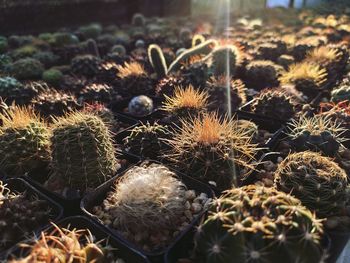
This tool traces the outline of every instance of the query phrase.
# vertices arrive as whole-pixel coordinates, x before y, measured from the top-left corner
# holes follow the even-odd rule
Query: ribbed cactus
[[[199,116],[189,120],[182,121],[180,130],[175,131],[168,143],[171,148],[170,160],[174,162],[177,169],[179,169],[190,176],[197,178],[202,181],[216,185],[217,189],[222,190],[226,190],[239,183],[247,173],[243,169],[251,170],[253,167],[251,163],[254,159],[257,149],[256,145],[251,142],[253,138],[251,131],[240,125],[238,121],[218,117],[217,114],[204,114],[203,116]]]
[[[97,187],[115,174],[117,167],[117,161],[115,155],[115,150],[113,144],[113,140],[110,132],[102,119],[92,114],[80,112],[74,112],[56,120],[53,126],[53,134],[51,139],[52,147],[51,145],[52,157],[51,166],[52,178],[63,179],[67,185],[74,189],[85,190],[90,187]]]
[[[299,153],[290,154],[285,160],[280,163],[275,174],[275,186],[280,190],[290,194],[301,200],[302,204],[309,208],[310,210],[315,211],[318,217],[325,218],[336,215],[341,215],[343,210],[345,207],[349,197],[348,192],[348,184],[347,175],[344,170],[340,168],[337,164],[330,159],[313,152],[303,152]]]
[[[14,106],[10,108],[0,115],[0,120],[2,121],[2,125],[0,128],[0,169],[11,176],[20,176],[35,169],[40,168],[48,164],[50,157],[49,149],[50,141],[50,131],[46,124],[30,108]]]
[[[44,72],[44,68],[43,64],[39,61],[35,59],[31,58],[24,58],[14,62],[13,64],[9,66],[10,68],[9,73],[13,75],[15,78],[23,80],[34,79],[40,79],[43,72]]]
[[[188,61],[191,57],[198,56],[205,56],[209,54],[217,45],[217,41],[215,40],[208,40],[196,46],[183,52],[177,57],[175,61],[171,63],[170,67],[169,65],[168,73],[175,72],[179,70],[182,65]]]
[[[222,263],[269,262],[280,262],[293,263],[297,262],[312,263],[324,262],[326,257],[320,243],[323,232],[321,221],[316,219],[316,217],[295,198],[272,188],[267,188],[252,185],[229,190],[221,197],[213,202],[208,213],[208,217],[199,227],[195,237],[194,262],[211,263]]]
[[[207,58],[209,58],[211,62],[210,61],[211,69],[212,71],[215,76],[219,76],[223,75],[230,76],[234,75],[239,64],[241,59],[239,50],[236,46],[232,45],[226,45],[224,46],[220,46],[214,50],[211,54],[209,54]]]
[[[162,49],[158,45],[154,44],[153,44],[149,46],[148,50],[148,54],[149,60],[152,66],[158,77],[158,78],[162,78],[166,76],[167,72],[167,66],[166,62]]]
[[[341,146],[342,142],[345,140],[342,135],[344,131],[340,123],[334,122],[329,116],[323,115],[317,115],[313,117],[308,117],[302,116],[298,119],[292,121],[289,125],[289,132],[288,134],[293,148],[298,151],[302,151],[309,150],[318,152],[319,151],[328,156],[335,156]]]

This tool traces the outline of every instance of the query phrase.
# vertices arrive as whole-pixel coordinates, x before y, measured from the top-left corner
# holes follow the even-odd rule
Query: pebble
[[[201,210],[202,212],[202,205],[201,205],[198,203],[192,203],[191,208],[192,212],[196,214],[200,212]]]
[[[196,198],[196,194],[194,190],[189,190],[185,192],[185,198],[188,200],[192,200]]]

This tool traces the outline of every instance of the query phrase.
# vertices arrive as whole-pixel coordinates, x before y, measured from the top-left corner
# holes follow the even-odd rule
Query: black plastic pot
[[[17,193],[21,193],[26,192],[28,196],[36,196],[38,199],[46,201],[52,212],[52,216],[48,220],[56,221],[60,219],[63,215],[63,209],[59,204],[43,193],[41,192],[24,180],[20,178],[16,178],[12,179],[9,179],[4,181],[4,182],[11,191]],[[39,231],[47,227],[47,223],[46,225],[44,225],[38,229],[33,229],[33,233],[35,231]],[[25,238],[23,237],[18,237],[18,242],[19,242]],[[1,253],[5,251],[0,251],[0,262],[2,257]]]
[[[49,190],[41,183],[32,179],[33,175],[32,174],[28,174],[28,175],[23,177],[23,178],[42,192],[46,194],[46,195],[50,197],[58,203],[61,204],[64,209],[64,215],[67,216],[72,216],[80,213],[80,202],[82,198],[82,196],[75,196],[67,197],[63,196],[60,194]],[[123,171],[125,170],[131,165],[138,162],[139,161],[139,157],[122,153],[118,153],[118,159],[126,159],[131,164],[123,167],[123,165],[118,172],[118,173]],[[47,170],[36,171],[39,173],[39,172],[43,173],[43,176],[48,174],[50,172]]]
[[[127,240],[122,236],[115,230],[107,226],[103,225],[103,222],[96,216],[91,212],[90,212],[94,206],[99,205],[106,197],[108,192],[112,190],[117,179],[125,174],[126,170],[124,172],[111,179],[99,187],[93,192],[87,195],[82,199],[81,204],[81,209],[88,217],[97,222],[102,226],[114,237],[121,240],[131,248],[139,251],[147,256],[153,262],[163,262],[163,257],[169,247],[171,247],[184,237],[195,225],[197,225],[201,217],[205,212],[205,210],[191,222],[173,241],[169,246],[163,249],[156,251],[149,252],[145,251],[141,248]],[[202,183],[196,180],[178,172],[173,170],[177,175],[185,184],[188,188],[197,191],[195,192],[206,193],[210,199],[214,197],[214,193],[209,187]],[[150,161],[150,163],[160,163],[155,161]],[[131,166],[128,170],[132,168]]]
[[[350,231],[343,231],[345,232],[337,231],[333,231],[325,230],[326,234],[329,236],[330,240],[330,244],[329,257],[327,260],[328,263],[335,263],[341,254],[350,238]]]
[[[60,227],[72,229],[89,229],[96,241],[108,241],[108,245],[116,249],[115,254],[119,257],[123,259],[127,262],[138,263],[149,263],[148,259],[143,255],[139,252],[128,247],[117,239],[114,238],[110,235],[102,228],[97,224],[85,217],[81,216],[75,216],[66,218],[56,223]],[[21,248],[16,246],[7,252],[7,256],[11,258],[11,254],[13,258],[14,257],[22,257],[27,255],[29,249]],[[50,226],[43,231],[50,231],[54,227]],[[35,236],[39,236],[41,232],[37,232]],[[31,240],[27,240],[28,243]]]

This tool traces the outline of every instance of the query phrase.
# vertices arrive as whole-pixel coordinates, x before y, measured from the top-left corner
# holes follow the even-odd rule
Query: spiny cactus
[[[91,55],[79,55],[72,59],[71,64],[71,69],[74,74],[90,77],[96,76],[99,71],[101,61],[100,60],[100,59],[95,56]]]
[[[13,106],[0,115],[0,119],[2,122],[0,129],[0,169],[11,176],[20,176],[35,169],[40,168],[48,164],[50,157],[49,149],[50,141],[50,132],[48,127],[34,111],[26,107]]]
[[[199,91],[194,89],[190,84],[187,88],[176,87],[174,93],[172,97],[165,96],[165,101],[163,104],[162,109],[169,113],[173,116],[177,118],[185,118],[194,117],[201,113],[205,112],[206,108],[208,104],[208,94],[204,91]]]
[[[348,74],[341,82],[338,86],[333,89],[331,93],[331,101],[334,102],[341,102],[346,100],[350,100],[350,74]]]
[[[81,105],[77,101],[74,95],[67,93],[61,92],[54,89],[49,89],[43,92],[38,95],[32,99],[31,103],[36,110],[44,116],[48,118],[52,116],[61,116],[68,112],[81,108]]]
[[[289,133],[288,133],[293,148],[298,151],[303,151],[308,150],[315,151],[319,151],[328,156],[335,156],[341,146],[344,139],[342,134],[345,130],[341,127],[340,123],[335,122],[328,116],[321,115],[317,115],[313,117],[308,117],[302,116],[297,119],[292,121],[289,125]]]
[[[213,263],[254,262],[286,262],[290,263],[299,262],[315,263],[323,262],[326,258],[320,242],[323,234],[323,228],[321,222],[295,198],[272,188],[266,188],[253,185],[229,190],[224,195],[213,202],[209,208],[208,217],[199,227],[195,237],[194,262]]]
[[[24,58],[19,60],[18,60],[9,66],[10,68],[10,74],[11,74],[16,78],[21,80],[36,79],[40,79],[44,71],[44,67],[41,62],[35,59],[31,58]]]
[[[295,85],[296,89],[302,92],[307,96],[312,98],[316,96],[321,89],[322,89],[323,85],[327,79],[327,73],[325,69],[321,69],[320,66],[307,62],[303,62],[301,63],[294,64],[290,66],[288,71],[281,76],[280,80],[282,84],[290,84]]]
[[[257,90],[261,90],[267,88],[274,88],[279,86],[279,78],[283,71],[282,67],[270,61],[257,60],[249,63],[246,67],[245,77],[244,80],[247,87],[253,89]]]
[[[246,90],[245,86],[241,80],[235,79],[230,78],[232,77],[222,76],[217,77],[213,77],[209,79],[206,85],[206,90],[209,95],[209,102],[208,109],[211,111],[218,111],[219,115],[223,115],[227,114],[231,111],[235,111],[246,102]],[[229,87],[229,93],[227,92]],[[230,111],[228,107],[231,107]]]
[[[50,85],[57,87],[59,86],[63,78],[63,74],[60,70],[54,69],[53,68],[48,70],[47,70],[43,72],[42,79]]]
[[[158,45],[154,44],[153,44],[149,46],[148,50],[148,54],[149,60],[153,68],[156,73],[158,78],[162,78],[166,76],[167,72],[167,66],[165,58],[162,50]]]
[[[124,65],[118,65],[117,68],[118,71],[117,76],[120,80],[120,84],[117,91],[123,95],[126,96],[149,95],[153,93],[153,89],[151,80],[148,75],[144,68],[140,63],[136,62],[131,62],[129,63],[125,62]]]
[[[256,99],[252,105],[252,111],[257,114],[272,118],[281,120],[286,121],[293,117],[296,112],[295,107],[290,97],[286,96],[282,91],[272,89],[268,89],[260,92],[259,96]]]
[[[92,232],[88,229],[76,229],[62,228],[52,223],[53,230],[45,232],[41,232],[39,237],[26,243],[21,244],[24,250],[25,256],[10,256],[8,262],[12,263],[31,262],[37,262],[40,258],[40,262],[76,262],[83,263],[94,262],[99,263],[106,262],[125,263],[120,259],[116,259],[112,248],[108,244],[104,246],[105,241],[96,241]]]
[[[93,83],[91,84],[86,86],[80,93],[78,97],[78,101],[81,103],[92,103],[97,102],[107,104],[111,102],[112,100],[112,95],[113,91],[112,87],[106,84],[103,84]]]
[[[0,242],[0,249],[2,250],[7,249],[12,246],[22,238],[38,228],[48,223],[48,222],[52,216],[52,212],[48,202],[40,199],[36,195],[31,195],[27,192],[16,194],[11,191],[0,181],[1,202],[0,203],[0,229],[1,233]]]
[[[302,204],[309,208],[310,210],[315,211],[318,217],[325,218],[335,215],[341,215],[348,201],[348,186],[347,175],[344,170],[340,168],[337,164],[330,159],[322,156],[318,153],[310,152],[303,152],[291,154],[279,164],[275,176],[275,186],[278,189],[291,194],[301,200]]]
[[[187,82],[182,75],[169,75],[159,81],[156,86],[155,91],[157,96],[160,97],[164,97],[164,95],[170,97],[174,95],[175,88],[178,86],[184,86],[188,83]]]
[[[187,174],[207,183],[212,183],[220,190],[226,190],[239,183],[247,173],[244,169],[252,169],[253,167],[251,163],[258,149],[255,144],[251,143],[252,139],[252,135],[250,131],[240,126],[238,122],[233,119],[221,118],[212,113],[197,117],[193,119],[182,121],[180,129],[175,131],[171,138],[167,141],[171,149],[171,153],[167,155],[169,159],[174,162],[176,167]]]
[[[164,126],[157,123],[151,124],[148,122],[139,126],[134,127],[131,131],[130,135],[124,139],[124,144],[128,150],[130,152],[141,156],[150,158],[155,160],[161,158],[161,153],[164,148],[163,144],[162,139],[169,137],[169,132],[167,126]]]
[[[196,56],[204,56],[209,54],[217,45],[217,41],[215,40],[208,40],[196,46],[183,52],[177,57],[175,61],[171,63],[170,67],[169,65],[168,73],[175,72],[179,70],[182,64],[187,62],[191,57]]]
[[[117,161],[115,155],[115,150],[111,133],[102,119],[92,114],[80,112],[74,112],[55,120],[52,130],[51,146],[52,156],[51,166],[52,180],[63,180],[67,186],[84,191],[88,188],[96,187],[104,182],[109,178],[113,176],[117,169]]]
[[[234,75],[238,66],[241,62],[241,58],[240,51],[235,45],[223,45],[225,46],[220,46],[213,50],[207,57],[210,61],[210,66],[211,70],[215,76],[227,75],[232,76]]]

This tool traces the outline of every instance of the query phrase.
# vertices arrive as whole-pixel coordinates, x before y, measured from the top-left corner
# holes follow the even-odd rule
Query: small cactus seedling
[[[275,174],[275,185],[278,189],[291,194],[300,199],[303,204],[311,210],[316,212],[317,216],[321,218],[325,218],[336,215],[341,215],[348,201],[348,186],[347,175],[344,170],[340,168],[337,164],[330,159],[313,152],[303,152],[291,154],[280,163]]]
[[[73,189],[78,189],[83,191],[89,188],[96,187],[101,184],[114,175],[117,169],[117,161],[115,155],[115,150],[111,133],[105,124],[102,119],[92,114],[81,112],[72,112],[63,117],[56,119],[52,129],[51,148],[52,153],[51,170],[51,180],[63,180],[65,184]]]
[[[0,120],[2,121],[2,125],[0,128],[0,169],[11,176],[20,176],[35,169],[40,168],[48,164],[50,157],[49,149],[50,141],[50,132],[46,123],[41,120],[40,116],[35,113],[31,108],[15,106],[10,108],[0,115]]]
[[[302,92],[307,96],[312,98],[316,96],[321,89],[322,89],[323,85],[327,79],[327,73],[325,69],[320,68],[320,66],[313,64],[309,62],[301,62],[303,63],[294,64],[290,66],[288,71],[281,76],[280,80],[282,84],[290,84],[295,85],[296,89]]]
[[[203,91],[197,91],[191,85],[185,88],[177,87],[175,89],[174,96],[170,97],[165,95],[165,101],[163,104],[162,109],[174,116],[178,118],[182,118],[195,117],[200,114],[204,112],[207,106],[208,102],[208,94]]]
[[[153,44],[149,46],[148,50],[148,54],[149,60],[153,68],[156,73],[158,78],[162,78],[166,76],[167,72],[167,66],[165,58],[162,50],[158,45],[154,44]]]
[[[293,117],[296,112],[295,107],[291,99],[282,92],[278,90],[270,89],[261,91],[259,95],[254,102],[252,106],[252,111],[257,114],[272,118],[281,120],[286,121]]]
[[[121,259],[113,259],[114,255],[113,250],[110,246],[102,246],[106,242],[102,240],[96,242],[94,237],[89,229],[75,229],[69,230],[69,228],[60,228],[52,222],[53,229],[49,232],[41,232],[39,237],[26,243],[20,245],[26,255],[23,257],[10,256],[9,262],[12,263],[35,262],[73,262],[82,263],[97,262],[95,263],[111,262],[122,263]]]
[[[117,68],[118,71],[117,76],[120,80],[120,85],[117,91],[125,96],[129,96],[148,95],[153,94],[153,89],[151,80],[147,74],[144,68],[140,63],[136,62],[131,62],[129,63],[125,62],[124,65],[118,65]]]
[[[335,156],[341,146],[344,139],[342,134],[345,130],[341,127],[340,123],[334,122],[330,117],[321,115],[317,115],[313,117],[308,117],[302,116],[296,120],[293,120],[289,125],[289,130],[290,130],[288,134],[291,141],[292,146],[298,151],[303,151],[308,150],[315,151],[319,151],[328,156]]]
[[[168,157],[183,171],[190,176],[197,178],[202,181],[214,184],[220,190],[226,190],[237,184],[248,173],[243,169],[246,168],[250,170],[254,168],[251,163],[258,149],[255,144],[251,143],[253,138],[251,132],[233,119],[221,118],[216,115],[218,114],[211,113],[188,120],[182,121],[181,128],[174,132],[172,139],[168,139],[168,143],[171,148],[171,152]]]
[[[127,148],[130,152],[141,156],[150,158],[155,160],[161,158],[162,153],[161,153],[164,148],[162,140],[168,137],[169,133],[166,126],[159,125],[158,123],[151,124],[147,122],[146,124],[143,124],[132,129],[130,135],[124,139],[124,143]]]
[[[284,262],[288,263],[303,262],[314,263],[325,262],[325,254],[320,243],[323,232],[322,223],[306,208],[302,205],[298,199],[272,188],[266,188],[253,185],[229,190],[221,197],[213,201],[209,209],[207,219],[199,226],[195,237],[194,262],[213,263],[254,262]]]

